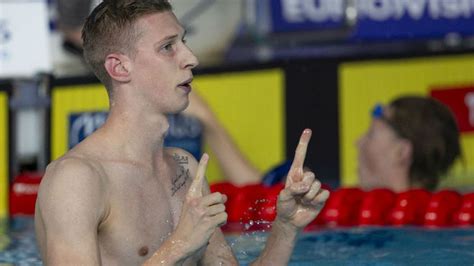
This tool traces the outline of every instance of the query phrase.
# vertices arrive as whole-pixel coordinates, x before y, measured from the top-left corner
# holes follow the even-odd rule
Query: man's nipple
[[[142,257],[147,255],[149,251],[149,250],[147,246],[144,246],[140,248],[138,252],[139,255],[142,256]]]

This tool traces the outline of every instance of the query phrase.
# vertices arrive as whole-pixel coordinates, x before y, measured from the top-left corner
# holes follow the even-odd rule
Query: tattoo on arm
[[[178,170],[176,176],[173,178],[172,183],[172,195],[174,196],[176,192],[180,190],[186,183],[189,178],[190,178],[190,174],[188,166],[189,161],[188,160],[188,156],[181,156],[177,154],[173,154],[174,161],[175,160],[178,164]]]

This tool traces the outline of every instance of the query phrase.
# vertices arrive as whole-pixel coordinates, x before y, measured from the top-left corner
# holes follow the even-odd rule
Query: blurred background
[[[443,187],[465,189],[474,185],[474,1],[465,0],[196,0],[171,0],[176,14],[188,32],[188,44],[202,63],[195,72],[194,87],[208,103],[241,151],[260,171],[264,172],[292,157],[300,134],[305,127],[314,131],[305,163],[323,182],[333,187],[357,185],[357,155],[355,143],[370,125],[370,111],[376,103],[385,103],[402,94],[418,94],[436,98],[449,106],[455,115],[461,131],[463,157],[444,181]],[[0,216],[9,214],[15,206],[9,205],[9,195],[18,194],[35,197],[38,181],[23,181],[16,186],[18,178],[27,175],[40,178],[47,164],[60,156],[100,125],[108,108],[107,95],[102,86],[89,71],[79,54],[65,43],[64,37],[58,29],[58,13],[56,0],[0,0]],[[208,176],[211,183],[224,179],[214,160],[209,167]]]

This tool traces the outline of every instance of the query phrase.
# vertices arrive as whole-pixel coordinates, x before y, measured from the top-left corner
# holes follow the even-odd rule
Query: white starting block
[[[0,0],[0,79],[5,78],[29,78],[34,76],[39,73],[49,73],[52,69],[49,47],[49,31],[48,12],[46,0]]]

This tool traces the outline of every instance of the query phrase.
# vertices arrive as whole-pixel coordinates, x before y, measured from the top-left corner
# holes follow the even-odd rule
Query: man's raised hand
[[[316,178],[314,173],[310,171],[304,171],[304,163],[308,145],[312,133],[310,129],[304,129],[297,146],[294,159],[286,180],[285,187],[280,193],[277,205],[277,219],[290,224],[298,229],[302,229],[314,219],[320,211],[329,196],[329,191],[321,189],[321,184]]]
[[[218,192],[206,195],[203,192],[206,185],[205,174],[209,157],[205,153],[201,158],[194,178],[186,195],[179,222],[173,237],[174,241],[179,241],[184,249],[186,254],[191,255],[198,251],[202,247],[206,246],[210,238],[216,229],[226,223],[227,219],[227,215],[224,204],[227,200],[226,196]]]

